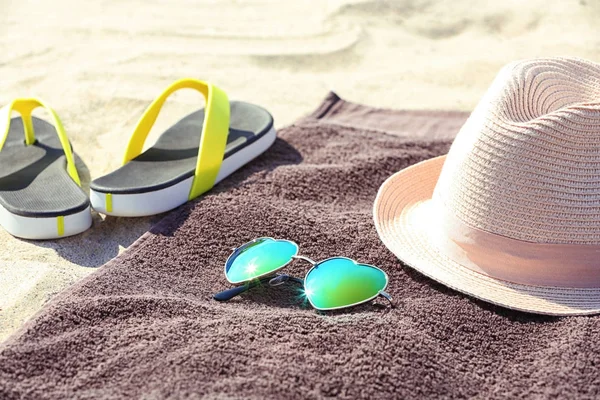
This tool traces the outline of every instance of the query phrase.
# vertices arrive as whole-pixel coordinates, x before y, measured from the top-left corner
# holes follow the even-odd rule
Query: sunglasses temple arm
[[[267,283],[271,278],[262,278],[264,279],[256,280],[252,281],[240,286],[225,290],[214,295],[213,298],[214,300],[222,302],[228,301],[237,296],[257,286]]]
[[[394,308],[395,308],[395,306],[392,300],[393,300],[391,295],[386,292],[382,290],[379,292],[379,296],[383,297],[389,301],[391,307]]]

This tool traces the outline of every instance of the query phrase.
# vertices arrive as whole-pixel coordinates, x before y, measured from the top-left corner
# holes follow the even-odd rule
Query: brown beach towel
[[[403,266],[379,241],[370,215],[377,189],[387,177],[404,166],[447,152],[451,138],[466,119],[465,113],[387,111],[346,103],[332,93],[315,113],[280,132],[280,138],[271,150],[201,199],[171,213],[126,252],[77,285],[63,293],[0,350],[0,398],[234,398],[313,399],[334,397],[352,399],[406,398],[597,397],[600,385],[600,319],[592,317],[554,318],[509,311],[467,298],[434,282]],[[292,239],[301,245],[302,254],[317,259],[341,254],[385,269],[390,277],[389,291],[395,298],[397,309],[366,304],[347,311],[322,314],[304,305],[294,286],[257,289],[228,303],[216,303],[211,294],[228,287],[222,270],[230,248],[263,235]],[[285,270],[302,278],[307,266],[298,262]]]

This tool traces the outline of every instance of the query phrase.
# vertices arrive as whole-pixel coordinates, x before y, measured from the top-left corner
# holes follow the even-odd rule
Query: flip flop
[[[122,167],[109,174],[95,180],[91,184],[91,203],[95,210],[107,215],[133,217],[153,215],[171,210],[197,197],[268,149],[276,139],[272,116],[262,108],[245,102],[229,101],[226,94],[214,85],[194,79],[182,79],[174,83],[152,102],[139,121],[129,141]],[[187,116],[165,131],[151,148],[142,152],[144,143],[166,99],[174,92],[185,88],[196,89],[206,98],[206,107]]]
[[[4,128],[4,135],[0,137],[0,225],[13,236],[28,239],[54,239],[78,234],[88,229],[92,223],[89,200],[82,189],[71,146],[58,115],[42,99],[25,98],[14,100],[0,110],[0,129]],[[52,119],[52,124],[31,115],[32,111],[39,107],[45,108]],[[11,118],[12,111],[18,112],[20,117]]]

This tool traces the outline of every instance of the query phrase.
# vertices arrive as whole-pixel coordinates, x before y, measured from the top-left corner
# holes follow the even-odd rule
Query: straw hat
[[[374,218],[378,233],[385,245],[405,263],[431,278],[459,291],[492,303],[514,309],[543,314],[562,315],[600,313],[600,64],[577,59],[553,58],[522,61],[510,64],[501,70],[494,82],[458,134],[448,154],[416,164],[393,175],[381,186],[374,205]]]

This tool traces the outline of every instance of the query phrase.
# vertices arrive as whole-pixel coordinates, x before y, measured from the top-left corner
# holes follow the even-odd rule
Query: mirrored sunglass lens
[[[233,283],[245,282],[277,270],[291,261],[293,256],[297,254],[298,249],[295,243],[285,240],[276,240],[268,238],[260,238],[241,247],[234,252],[227,261],[226,270],[226,274],[229,281]]]
[[[374,267],[363,264],[358,264],[351,260],[344,258],[334,258],[317,264],[308,274],[305,279],[305,293],[314,307],[320,309],[331,309],[345,307],[363,302],[376,296],[380,291],[385,289],[387,282],[387,278],[384,272]]]

